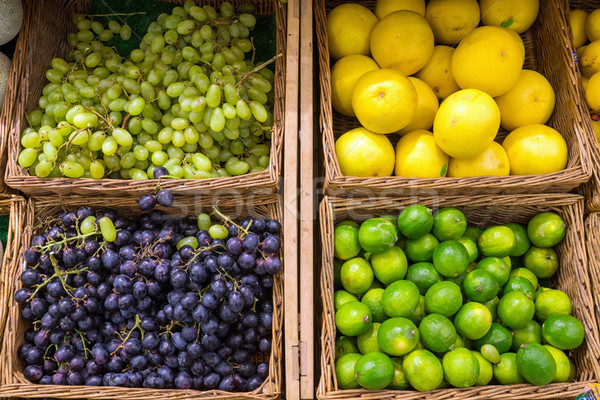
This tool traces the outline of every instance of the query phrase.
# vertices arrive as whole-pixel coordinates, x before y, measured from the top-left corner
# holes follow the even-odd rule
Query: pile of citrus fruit
[[[536,21],[540,1],[496,0],[431,0],[378,0],[373,12],[360,4],[346,3],[331,10],[327,17],[328,49],[334,63],[331,73],[332,105],[334,110],[346,116],[355,116],[362,127],[348,131],[338,138],[334,147],[342,175],[365,177],[393,175],[425,178],[548,174],[562,170],[567,166],[568,150],[566,142],[560,133],[546,124],[556,106],[554,89],[547,79],[536,71],[524,69],[525,49],[520,35]],[[495,141],[500,127],[509,132],[501,144]],[[403,135],[394,148],[387,135],[393,133]]]
[[[583,344],[585,327],[572,315],[572,304],[566,292],[546,287],[560,265],[554,246],[563,240],[567,229],[562,216],[550,211],[536,215],[525,226],[515,223],[480,228],[468,225],[465,215],[457,208],[440,208],[434,212],[423,205],[410,205],[397,216],[388,215],[367,220],[360,225],[353,221],[341,221],[335,226],[334,273],[336,289],[334,293],[335,320],[338,333],[335,349],[337,383],[341,389],[363,388],[370,389],[413,389],[426,391],[452,386],[461,388],[491,384],[515,384],[528,382],[537,385],[574,380],[576,370],[567,353]]]
[[[582,9],[570,9],[570,26],[581,74],[581,78],[586,97],[587,105],[592,112],[591,116],[592,124],[596,138],[600,141],[600,97],[600,8],[589,13]]]

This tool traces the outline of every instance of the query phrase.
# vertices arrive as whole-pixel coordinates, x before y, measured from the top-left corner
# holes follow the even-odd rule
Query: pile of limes
[[[582,344],[584,337],[583,324],[572,315],[571,301],[566,293],[546,287],[560,264],[554,247],[566,237],[566,224],[562,217],[554,212],[544,212],[533,217],[526,226],[515,223],[493,226],[483,229],[468,225],[464,213],[455,208],[441,208],[434,212],[423,205],[410,205],[397,216],[387,215],[366,220],[360,225],[347,219],[336,224],[334,273],[336,290],[334,294],[335,318],[338,334],[335,351],[337,381],[341,389],[365,388],[370,389],[413,389],[425,391],[451,386],[460,388],[486,385],[493,381],[499,384],[515,384],[528,382],[535,385],[571,381],[575,376],[575,366],[566,353]]]

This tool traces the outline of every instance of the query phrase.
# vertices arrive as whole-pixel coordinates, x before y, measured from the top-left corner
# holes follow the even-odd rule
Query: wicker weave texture
[[[260,361],[269,361],[270,374],[261,387],[252,392],[230,393],[217,390],[204,391],[78,386],[65,386],[33,384],[25,379],[23,372],[24,365],[16,356],[17,350],[24,342],[24,334],[30,324],[21,318],[19,307],[13,300],[13,295],[21,286],[19,277],[23,262],[23,255],[33,235],[38,233],[42,222],[53,216],[62,209],[75,209],[84,204],[98,209],[110,207],[123,215],[133,216],[141,213],[135,202],[126,198],[88,198],[72,196],[68,198],[51,199],[45,198],[30,198],[19,218],[11,219],[11,230],[21,237],[20,245],[12,244],[12,258],[6,262],[3,270],[1,292],[2,305],[0,322],[5,329],[0,354],[0,396],[28,398],[101,399],[127,398],[134,400],[149,400],[159,396],[164,399],[179,400],[212,398],[219,399],[245,399],[268,400],[278,398],[282,391],[281,374],[283,330],[283,274],[279,274],[274,277],[273,292],[273,303],[274,307],[272,332],[273,336],[271,354],[263,357],[259,356]],[[241,197],[226,196],[207,198],[196,201],[192,199],[178,201],[173,207],[164,210],[166,214],[177,217],[194,216],[202,212],[210,212],[215,204],[225,214],[234,219],[242,218],[246,216],[265,217],[281,220],[281,201],[278,195],[248,195]]]
[[[389,192],[399,196],[414,193],[434,193],[439,190],[451,194],[462,194],[467,191],[473,194],[498,193],[511,193],[566,192],[589,180],[591,172],[589,149],[590,145],[591,126],[585,123],[581,99],[575,87],[578,77],[572,54],[572,46],[569,40],[564,8],[556,6],[561,0],[540,2],[540,13],[534,25],[522,35],[526,51],[524,68],[535,69],[546,77],[555,89],[556,97],[556,108],[548,124],[562,133],[568,145],[568,164],[564,170],[547,175],[453,178],[359,177],[342,176],[335,152],[335,140],[345,132],[360,125],[354,117],[347,117],[333,111],[331,103],[331,68],[326,27],[327,12],[344,1],[338,0],[331,1],[315,0],[316,27],[320,73],[321,107],[320,123],[322,132],[326,174],[325,187],[328,194],[339,195],[366,188],[376,192]],[[373,9],[375,1],[358,1],[368,8]],[[398,134],[388,135],[394,146],[399,139]],[[501,131],[496,139],[500,143],[507,133]]]
[[[60,195],[105,193],[122,196],[124,191],[134,196],[151,191],[159,181],[153,179],[144,181],[113,179],[101,179],[39,178],[31,175],[16,163],[20,149],[20,134],[27,125],[24,115],[37,107],[37,103],[46,82],[45,74],[53,57],[63,57],[67,49],[67,35],[76,29],[71,20],[73,14],[87,12],[90,0],[26,0],[24,4],[24,25],[16,46],[12,72],[8,83],[7,103],[14,103],[5,113],[4,123],[0,125],[0,153],[3,142],[8,144],[8,159],[5,178],[8,185],[28,195],[56,194]],[[256,13],[263,15],[276,15],[277,33],[277,54],[283,54],[275,61],[275,81],[274,122],[271,141],[270,163],[268,168],[260,172],[233,177],[200,179],[169,179],[161,181],[161,187],[175,192],[191,194],[207,193],[215,189],[234,190],[240,194],[250,192],[273,193],[278,189],[285,118],[284,107],[285,85],[285,60],[287,29],[287,6],[276,0],[250,0],[256,7]],[[219,0],[204,0],[196,2],[202,4],[219,5]],[[230,2],[236,6],[246,1],[234,0]],[[184,0],[165,0],[173,3],[182,4]]]
[[[321,374],[317,395],[320,399],[514,399],[535,399],[565,397],[573,397],[582,392],[584,383],[600,379],[600,342],[598,330],[598,304],[592,294],[594,287],[592,280],[593,276],[588,269],[586,250],[584,243],[583,200],[582,196],[554,194],[553,195],[489,196],[483,195],[471,197],[449,196],[421,196],[398,198],[391,197],[366,200],[325,197],[320,206],[320,218],[322,251],[321,290],[322,306],[321,357]],[[566,292],[572,300],[574,315],[583,322],[586,332],[586,339],[583,345],[572,353],[571,357],[577,367],[577,382],[547,385],[538,387],[530,385],[496,385],[463,389],[446,389],[423,393],[412,391],[369,391],[364,389],[348,390],[339,390],[335,374],[335,344],[336,330],[333,294],[334,224],[346,218],[360,222],[372,217],[388,214],[397,215],[404,207],[417,203],[433,208],[444,207],[456,207],[463,211],[469,223],[480,227],[511,222],[527,223],[530,218],[543,211],[553,211],[559,213],[566,221],[568,228],[567,236],[556,248],[561,265],[553,280],[554,287]],[[598,268],[591,265],[589,269]]]

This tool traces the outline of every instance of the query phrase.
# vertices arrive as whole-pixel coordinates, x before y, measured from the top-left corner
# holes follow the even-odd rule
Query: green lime
[[[407,259],[403,250],[396,246],[395,246],[376,254],[371,254],[370,262],[377,279],[384,284],[387,285],[398,280],[404,279],[408,266]]]
[[[492,380],[493,376],[493,368],[492,364],[488,361],[478,352],[472,351],[477,360],[479,364],[479,375],[477,381],[475,382],[475,386],[484,386],[488,384]]]
[[[510,268],[505,261],[500,258],[496,257],[488,257],[479,261],[477,265],[477,269],[481,269],[486,271],[490,273],[495,277],[498,282],[500,286],[504,286],[508,280],[510,272]]]
[[[539,386],[548,384],[553,381],[556,375],[556,364],[552,355],[545,347],[540,344],[534,343],[524,344],[518,349],[516,358],[518,371],[529,383]]]
[[[520,267],[522,268],[517,268],[510,271],[510,277],[522,277],[528,279],[531,283],[534,289],[537,289],[538,285],[538,279],[536,275],[528,269],[526,268]]]
[[[512,330],[513,338],[513,342],[511,347],[513,351],[517,351],[522,344],[537,343],[542,343],[542,329],[540,325],[535,321],[531,319],[524,327]]]
[[[544,287],[539,287],[534,294],[534,301],[536,301],[539,296],[543,293],[547,291],[552,290],[552,289]]]
[[[436,270],[432,263],[426,262],[421,262],[410,265],[407,270],[406,279],[414,283],[418,288],[421,294],[424,295],[431,286],[438,282],[442,282],[442,278]]]
[[[561,350],[550,345],[544,345],[543,347],[547,349],[550,353],[555,361],[556,367],[556,373],[555,377],[552,381],[552,383],[559,383],[568,382],[571,371],[571,366],[570,361],[567,355]]]
[[[457,277],[466,270],[469,264],[469,256],[467,251],[463,245],[457,241],[453,240],[447,240],[439,244],[434,251],[433,256],[433,265],[440,275],[447,277]]]
[[[467,226],[466,230],[462,237],[465,237],[470,239],[475,243],[477,243],[479,238],[483,232],[482,229],[472,226]]]
[[[343,305],[346,303],[353,301],[359,301],[357,297],[355,295],[348,292],[344,290],[338,290],[334,292],[334,306],[336,311]]]
[[[335,228],[334,237],[334,254],[336,258],[343,260],[348,260],[358,255],[361,249],[358,239],[358,229],[349,225],[343,225]]]
[[[373,253],[381,252],[390,248],[395,244],[398,238],[395,225],[386,219],[380,218],[371,218],[361,224],[358,234],[360,246],[366,251]]]
[[[354,371],[355,365],[362,355],[357,353],[353,353],[349,354],[346,354],[336,361],[335,366],[335,371],[339,388],[342,389],[355,389],[360,387],[356,380]]]
[[[360,295],[366,292],[372,284],[374,277],[373,271],[370,265],[364,258],[356,257],[345,262],[342,266],[340,273],[342,284],[345,290],[356,295]]]
[[[492,323],[490,311],[482,304],[474,302],[470,302],[463,305],[454,318],[454,323],[458,333],[468,339],[475,340],[484,336],[489,330]]]
[[[497,308],[498,315],[503,324],[508,327],[513,329],[522,328],[533,318],[535,311],[535,307],[533,301],[528,296],[521,292],[517,291],[513,291],[506,294],[501,298]]]
[[[333,262],[334,278],[334,287],[337,288],[342,288],[341,276],[341,268],[343,264],[343,261],[336,259],[335,258]]]
[[[347,354],[356,353],[360,353],[357,344],[356,337],[342,336],[336,339],[335,346],[335,360],[337,360],[343,356]]]
[[[441,362],[434,354],[427,350],[421,349],[417,349],[405,356],[402,363],[405,375],[411,386],[418,391],[424,392],[434,390],[442,383],[444,376],[444,371]]]
[[[479,248],[483,256],[488,257],[505,257],[510,255],[516,243],[516,236],[512,229],[506,226],[493,226],[484,230],[478,241]]]
[[[542,334],[545,341],[549,344],[563,350],[570,350],[579,347],[583,342],[585,334],[583,324],[576,318],[570,315],[559,315],[551,315],[545,320],[542,326]]]
[[[527,230],[524,226],[516,223],[508,223],[504,225],[511,229],[515,235],[516,241],[514,246],[510,254],[511,257],[518,257],[523,255],[529,248],[531,243],[528,237]]]
[[[384,321],[379,329],[377,337],[380,349],[386,353],[393,356],[401,356],[408,353],[414,349],[419,341],[419,331],[414,323],[407,318],[399,317],[395,317]]]
[[[380,350],[377,338],[377,334],[381,324],[374,322],[367,331],[357,337],[357,343],[360,353],[365,354],[372,352],[379,352]]]
[[[401,233],[409,239],[416,239],[430,232],[433,225],[433,215],[431,209],[428,208],[422,205],[411,205],[404,209],[400,214],[397,221],[398,227]]]
[[[361,387],[372,390],[377,390],[385,388],[393,381],[395,373],[393,364],[390,358],[385,354],[378,352],[364,354],[356,363],[354,369],[356,380]]]
[[[351,226],[356,228],[357,229],[359,228],[359,224],[357,222],[350,220],[342,220],[335,225],[335,229],[336,228],[340,226]]]
[[[363,296],[360,301],[368,306],[371,311],[373,319],[373,322],[383,322],[387,317],[383,309],[381,301],[382,296],[384,292],[384,288],[374,288],[368,290]]]
[[[476,269],[468,274],[463,282],[463,286],[466,296],[471,300],[482,303],[489,301],[496,297],[500,289],[497,279],[490,273],[481,269]]]
[[[534,246],[544,248],[552,247],[558,244],[566,236],[566,225],[564,219],[558,214],[551,212],[545,212],[537,215],[530,220],[527,227],[527,234]]]
[[[493,369],[494,377],[500,384],[507,385],[517,384],[526,382],[522,376],[519,372],[517,366],[517,357],[516,353],[505,353],[501,355],[501,359],[500,363],[493,365]]]
[[[433,222],[432,233],[441,241],[452,240],[456,240],[464,235],[467,227],[467,223],[465,215],[459,209],[447,207],[448,208],[442,208],[433,214]]]
[[[346,336],[357,336],[368,330],[372,322],[372,317],[370,309],[364,304],[360,302],[351,302],[345,304],[337,310],[335,315],[336,327],[340,333]]]
[[[489,344],[494,346],[498,351],[501,354],[509,351],[511,347],[513,340],[511,332],[505,327],[499,323],[493,322],[489,330],[482,338],[478,339],[473,342],[474,348],[478,350],[482,348],[485,344]]]
[[[406,317],[407,318],[417,325],[419,325],[422,320],[425,316],[426,315],[425,310],[425,298],[422,294],[419,299],[419,303],[417,307],[411,314]]]
[[[523,277],[516,276],[511,277],[503,288],[503,296],[513,291],[518,291],[523,293],[532,300],[534,295],[534,290],[533,286],[529,280]]]
[[[460,388],[464,388],[474,386],[479,376],[479,363],[473,352],[465,348],[458,348],[448,352],[443,356],[442,363],[445,379],[453,386]]]
[[[572,313],[572,304],[567,294],[563,291],[551,289],[540,293],[537,297],[535,302],[536,312],[536,316],[538,320],[543,321],[552,315],[562,314],[569,315]]]
[[[410,386],[406,377],[404,373],[404,370],[402,366],[402,358],[392,357],[391,359],[394,365],[394,378],[391,384],[386,388],[396,390],[407,390]]]
[[[527,252],[524,257],[525,268],[529,269],[532,272],[539,278],[547,278],[553,276],[559,266],[559,260],[556,251],[552,248],[541,248],[532,246]]]
[[[484,344],[481,348],[481,354],[485,359],[493,364],[496,364],[500,362],[501,358],[500,359],[500,354],[498,350],[494,345],[488,344]]]
[[[391,283],[385,290],[382,296],[381,302],[385,313],[391,317],[405,317],[411,314],[417,307],[419,302],[420,296],[419,290],[415,284],[406,280],[402,280]]]
[[[455,314],[462,307],[463,297],[459,286],[452,282],[447,281],[443,281],[435,284],[429,288],[425,295],[425,311],[428,313],[437,313],[449,317]]]
[[[465,247],[469,256],[469,263],[472,263],[477,259],[478,255],[478,251],[477,244],[473,241],[470,239],[463,236],[457,240],[460,243]]]
[[[453,346],[456,341],[457,335],[455,327],[448,318],[440,314],[430,314],[424,317],[419,326],[419,332],[421,339],[421,341],[426,348],[437,353],[442,353],[448,351]]]
[[[434,249],[439,245],[438,239],[432,234],[428,233],[421,237],[413,240],[408,239],[405,244],[405,249],[406,255],[411,261],[416,262],[428,262],[432,261]]]
[[[496,297],[488,302],[482,303],[490,312],[492,316],[492,320],[495,321],[497,320],[497,307],[499,303],[499,299],[500,298]]]

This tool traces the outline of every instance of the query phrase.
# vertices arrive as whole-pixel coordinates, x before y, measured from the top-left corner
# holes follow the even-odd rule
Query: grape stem
[[[86,339],[81,331],[77,329],[74,329],[74,330],[80,337],[81,338],[84,352],[84,354],[87,361],[88,359],[87,353],[91,351],[87,349],[86,342],[87,339]]]
[[[39,291],[39,290],[45,286],[54,278],[58,278],[66,293],[68,293],[73,299],[74,297],[70,292],[73,288],[66,283],[65,276],[74,274],[78,274],[82,272],[87,270],[87,267],[80,269],[69,271],[61,271],[58,267],[58,263],[53,254],[50,254],[50,259],[52,263],[54,270],[54,274],[50,277],[46,279],[43,283],[39,284],[29,298],[31,301]]]
[[[214,210],[212,214],[215,214],[225,221],[227,223],[231,224],[235,226],[244,233],[244,236],[248,234],[249,233],[248,231],[251,226],[253,221],[250,221],[250,222],[246,228],[244,228],[234,222],[228,217],[221,213],[216,206],[213,206],[213,210]]]
[[[113,355],[120,349],[123,348],[124,342],[126,342],[130,337],[133,331],[137,328],[141,332],[142,340],[143,340],[144,335],[144,331],[141,327],[141,319],[139,315],[140,314],[136,314],[135,320],[135,324],[128,333],[124,340],[121,337],[122,343],[110,354]]]
[[[240,88],[251,75],[259,71],[268,65],[274,62],[279,58],[282,57],[282,53],[280,53],[275,56],[269,60],[262,63],[243,75],[241,79],[236,85],[237,91],[238,96]]]
[[[60,241],[50,243],[44,246],[36,246],[36,249],[43,253],[44,253],[51,249],[53,246],[58,245],[62,245],[77,240],[86,238],[90,236],[96,235],[99,233],[96,231],[86,234],[82,234],[68,238],[64,237],[64,239]]]

